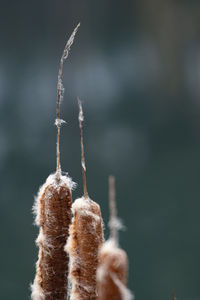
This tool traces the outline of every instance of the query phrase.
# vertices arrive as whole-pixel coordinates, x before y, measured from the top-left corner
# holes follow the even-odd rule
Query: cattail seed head
[[[55,124],[57,128],[56,166],[56,173],[48,177],[45,183],[40,190],[35,202],[34,209],[36,216],[36,223],[40,228],[40,232],[36,242],[39,248],[39,257],[36,266],[36,274],[34,282],[32,286],[32,294],[31,296],[33,300],[63,300],[67,299],[68,290],[68,269],[69,259],[67,254],[64,250],[64,245],[65,245],[69,235],[69,227],[71,223],[71,219],[72,215],[71,210],[72,201],[71,192],[73,185],[72,181],[66,176],[62,176],[60,157],[60,132],[61,126],[65,121],[60,118],[60,107],[64,92],[64,89],[62,81],[63,67],[64,62],[67,58],[80,24],[78,24],[75,28],[67,42],[60,60],[58,75],[57,90],[57,100],[56,119]]]
[[[96,274],[98,263],[98,253],[103,241],[103,222],[99,205],[90,199],[88,195],[86,180],[86,173],[84,149],[82,123],[84,119],[82,107],[80,100],[78,98],[79,112],[79,122],[81,146],[81,161],[83,181],[83,187],[84,193],[83,197],[76,200],[72,205],[73,217],[72,224],[70,228],[70,236],[65,248],[70,257],[70,275],[69,277],[72,285],[71,300],[80,300],[97,299],[97,293]]]
[[[64,250],[64,245],[65,245],[69,235],[69,227],[71,223],[71,202],[72,204],[71,191],[73,185],[72,181],[66,176],[60,176],[59,181],[56,173],[49,176],[39,192],[38,196],[35,201],[34,210],[36,214],[36,223],[40,228],[40,232],[36,242],[39,248],[39,257],[36,266],[36,274],[34,282],[32,286],[32,299],[35,300],[59,300],[67,299],[68,273],[68,267],[69,259],[67,254]]]
[[[126,286],[127,282],[128,266],[128,259],[125,251],[119,248],[117,248],[115,243],[113,240],[109,240],[104,243],[99,252],[99,266],[97,272],[98,294],[98,300],[108,300],[112,299],[119,300],[128,300],[132,299],[131,293]]]
[[[108,300],[112,299],[119,300],[130,300],[134,298],[131,293],[126,286],[127,285],[128,269],[128,258],[125,251],[118,247],[118,231],[120,222],[117,217],[117,211],[115,197],[115,176],[109,176],[109,196],[110,218],[109,224],[110,230],[110,238],[104,243],[100,249],[99,254],[99,263],[97,271],[97,280],[98,300]]]
[[[70,280],[72,284],[71,300],[97,299],[96,277],[96,273],[98,262],[98,253],[99,249],[103,242],[103,238],[102,219],[100,210],[99,205],[90,199],[82,197],[74,202],[72,206],[73,215],[74,215],[70,229],[70,235],[65,249],[70,255]]]

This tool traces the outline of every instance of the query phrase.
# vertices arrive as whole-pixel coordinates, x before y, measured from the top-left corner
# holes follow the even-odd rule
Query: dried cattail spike
[[[72,206],[73,215],[72,224],[70,228],[70,235],[65,249],[69,253],[70,257],[70,279],[72,286],[71,296],[70,300],[80,300],[97,299],[96,274],[98,262],[98,253],[99,249],[102,244],[103,240],[102,219],[100,210],[99,205],[90,199],[81,198],[76,200]]]
[[[119,222],[117,218],[117,212],[115,198],[115,179],[112,175],[109,178],[109,195],[110,217],[109,225],[110,229],[110,237],[103,245],[100,249],[99,254],[99,264],[97,272],[98,299],[99,300],[108,300],[112,299],[119,300],[129,300],[134,298],[131,293],[126,286],[127,282],[128,268],[128,259],[125,251],[118,247],[118,232]]]
[[[32,286],[32,293],[31,298],[34,300],[63,300],[67,299],[68,275],[68,270],[69,258],[67,253],[63,250],[69,235],[69,227],[71,223],[71,209],[72,201],[71,192],[73,185],[72,181],[66,176],[62,176],[61,172],[60,159],[59,138],[60,140],[60,129],[61,125],[64,121],[60,119],[60,104],[63,93],[62,76],[63,64],[68,55],[76,33],[78,29],[79,24],[74,30],[66,45],[61,58],[58,76],[57,95],[57,115],[55,123],[57,127],[57,164],[56,173],[49,176],[44,184],[41,188],[35,202],[34,209],[36,216],[36,223],[40,228],[40,232],[36,242],[39,248],[39,257],[36,266],[36,274],[34,282]]]
[[[83,178],[84,192],[84,196],[76,200],[72,205],[73,217],[72,224],[70,228],[70,235],[65,249],[70,254],[70,280],[72,285],[71,300],[80,300],[97,299],[96,273],[98,264],[98,252],[101,245],[102,245],[103,239],[102,219],[99,205],[90,199],[87,192],[86,181],[86,173],[84,153],[82,128],[83,114],[81,103],[79,99],[79,123],[81,135],[81,159]]]
[[[59,300],[67,299],[68,271],[69,258],[64,250],[65,245],[69,235],[69,227],[71,223],[71,203],[72,205],[71,190],[73,184],[69,178],[61,175],[58,181],[56,173],[49,176],[44,184],[41,188],[35,202],[34,209],[36,216],[36,223],[40,228],[40,232],[36,242],[39,248],[39,258],[36,267],[36,276],[32,288],[32,299],[35,300]]]
[[[121,249],[116,247],[115,241],[109,239],[109,240],[104,243],[100,250],[99,255],[99,264],[97,272],[98,299],[99,300],[108,300],[112,299],[121,300],[130,300],[134,298],[131,293],[126,286],[127,282],[128,264],[128,259],[126,253]]]

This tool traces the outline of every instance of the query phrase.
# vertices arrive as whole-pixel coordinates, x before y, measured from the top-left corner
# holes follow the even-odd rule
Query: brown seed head
[[[39,248],[39,258],[37,263],[35,280],[32,289],[32,300],[38,300],[42,299],[49,300],[59,300],[67,299],[68,273],[68,268],[69,258],[67,253],[63,250],[69,235],[69,227],[71,223],[71,203],[72,205],[71,191],[68,183],[69,181],[67,177],[62,176],[58,182],[55,174],[49,177],[42,188],[36,201],[35,207],[37,211],[36,221],[40,228],[40,232],[36,242]]]
[[[125,296],[126,295],[128,300],[132,298],[128,297],[130,294],[126,287],[127,282],[128,264],[128,259],[126,253],[121,249],[116,247],[116,246],[112,240],[108,240],[104,244],[100,250],[99,255],[99,267],[97,272],[98,292],[98,300],[109,300],[111,299],[122,300],[126,299]]]
[[[72,285],[71,300],[78,300],[95,299],[97,298],[96,275],[97,268],[98,264],[98,251],[102,244],[103,240],[102,220],[101,215],[100,209],[98,204],[88,198],[80,198],[75,201],[72,207],[74,216],[70,230],[70,237],[66,246],[66,250],[70,255],[71,264],[70,271],[70,278]]]

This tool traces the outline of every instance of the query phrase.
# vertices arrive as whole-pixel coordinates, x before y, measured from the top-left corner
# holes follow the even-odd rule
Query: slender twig
[[[81,153],[81,163],[82,169],[83,185],[84,197],[85,199],[88,198],[87,184],[86,179],[86,174],[85,157],[84,151],[83,134],[83,130],[82,123],[84,120],[84,118],[82,106],[80,99],[78,97],[79,114],[78,120],[79,120],[80,135]]]
[[[57,105],[56,118],[57,134],[57,155],[56,157],[57,161],[57,165],[56,169],[57,173],[61,174],[60,155],[60,130],[61,126],[64,121],[61,119],[60,118],[60,106],[62,98],[63,98],[64,90],[62,82],[63,65],[69,54],[70,49],[72,44],[73,44],[74,39],[80,25],[80,23],[79,23],[74,30],[67,42],[64,49],[63,53],[61,57],[58,74],[57,91]]]

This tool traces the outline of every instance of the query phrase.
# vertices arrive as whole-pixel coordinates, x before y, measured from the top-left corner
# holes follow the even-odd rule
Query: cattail
[[[57,164],[56,173],[49,176],[44,184],[40,189],[39,193],[35,201],[34,210],[36,217],[36,224],[41,228],[36,242],[39,248],[39,257],[36,266],[36,274],[33,285],[31,287],[32,291],[31,298],[34,300],[62,300],[67,299],[68,277],[68,269],[69,259],[67,254],[64,249],[69,233],[69,227],[71,223],[71,208],[72,202],[71,191],[73,187],[73,183],[67,175],[62,175],[60,161],[60,151],[59,147],[60,131],[61,125],[64,121],[60,119],[60,105],[63,95],[62,74],[63,64],[68,55],[76,33],[78,29],[79,24],[74,30],[65,47],[61,58],[58,76],[57,95],[57,114],[55,123],[57,127],[57,156],[56,154]]]
[[[116,216],[117,215],[115,197],[115,180],[113,176],[109,176],[109,196],[110,216],[110,220],[109,224],[110,230],[110,238],[104,243],[99,252],[99,264],[97,272],[98,299],[99,300],[108,300],[112,299],[119,300],[129,300],[134,298],[131,293],[126,286],[127,282],[128,266],[128,259],[126,254],[123,250],[119,248],[118,243],[118,230],[120,223]]]
[[[73,217],[72,224],[70,228],[70,236],[66,246],[66,250],[70,256],[70,280],[72,285],[71,296],[70,300],[80,300],[97,299],[96,274],[98,262],[98,252],[103,240],[102,219],[99,205],[90,199],[88,195],[86,181],[86,172],[84,152],[82,127],[83,117],[83,113],[80,100],[78,100],[79,104],[79,122],[81,142],[81,159],[84,193],[83,197],[76,200],[72,205]]]

